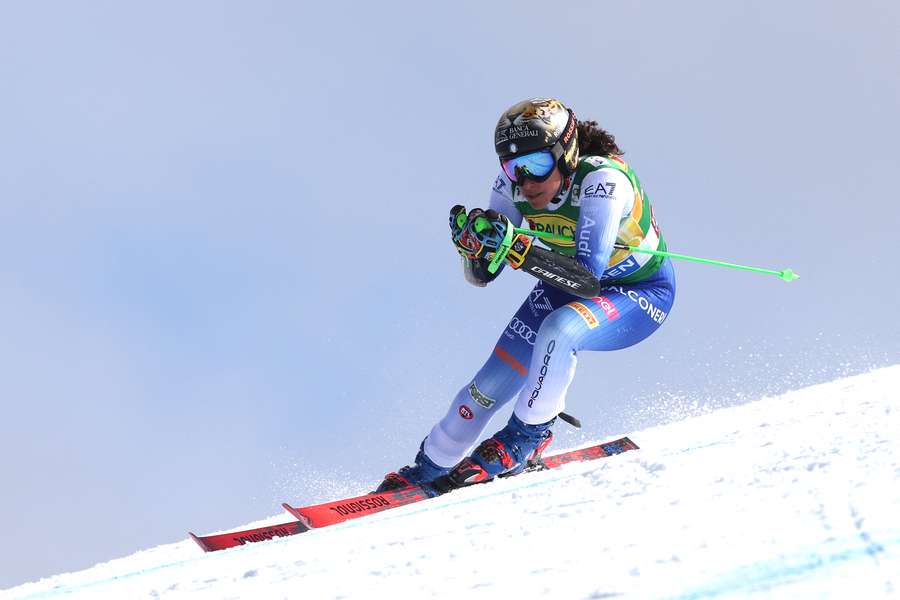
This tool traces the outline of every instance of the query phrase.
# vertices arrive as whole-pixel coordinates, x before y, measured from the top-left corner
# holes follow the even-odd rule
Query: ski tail
[[[639,446],[627,437],[624,437],[613,441],[585,448],[543,457],[542,460],[545,467],[552,469],[573,462],[588,461],[615,455],[631,450],[639,449]]]

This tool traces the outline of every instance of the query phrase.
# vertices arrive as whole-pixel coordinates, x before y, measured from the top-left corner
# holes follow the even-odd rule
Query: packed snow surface
[[[205,554],[190,540],[158,547],[74,573],[60,575],[1,592],[4,598],[423,598],[829,598],[883,598],[900,594],[900,367],[896,366],[638,432],[626,432],[642,449],[617,456],[460,490],[440,498],[296,536]],[[288,521],[283,514],[270,522]]]

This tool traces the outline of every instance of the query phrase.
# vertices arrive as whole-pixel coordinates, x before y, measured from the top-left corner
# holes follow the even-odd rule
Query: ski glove
[[[467,214],[465,207],[458,205],[451,208],[450,223],[452,241],[463,259],[464,273],[468,282],[478,286],[484,286],[498,275],[500,270],[490,273],[488,264],[504,240],[507,232],[514,225],[507,217],[493,210],[474,209]],[[533,238],[526,234],[519,234],[512,238],[510,247],[505,257],[505,263],[516,269],[524,267],[525,271],[548,284],[581,298],[595,298],[601,289],[600,281],[579,260],[556,253],[549,249],[533,245]]]
[[[451,208],[450,219],[450,224],[452,240],[458,252],[463,256],[471,260],[482,258],[489,252],[495,251],[499,247],[503,237],[498,237],[484,210],[477,208],[473,209],[466,214],[465,207],[458,205]]]
[[[474,260],[481,258],[487,258],[499,249],[509,229],[513,227],[512,223],[506,216],[491,209],[485,211],[479,208],[473,209],[466,214],[466,208],[460,205],[456,205],[451,209],[450,216],[451,237],[458,252],[467,259]],[[520,266],[530,246],[530,239],[526,236],[518,236],[525,241],[516,240],[513,245],[518,248],[515,254],[512,248],[506,260],[515,268]]]

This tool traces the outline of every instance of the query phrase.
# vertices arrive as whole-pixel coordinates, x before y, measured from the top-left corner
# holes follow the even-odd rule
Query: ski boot
[[[413,465],[404,466],[395,472],[388,473],[381,484],[377,487],[374,493],[382,493],[429,482],[449,473],[450,468],[442,467],[430,460],[424,452],[424,439],[415,458]]]
[[[457,488],[488,481],[498,476],[502,477],[518,474],[530,467],[539,469],[541,453],[548,447],[553,437],[551,428],[556,418],[544,424],[534,425],[525,424],[514,413],[507,425],[493,436],[482,442],[475,450],[471,456],[464,459],[448,473],[422,486],[430,496],[435,496]]]

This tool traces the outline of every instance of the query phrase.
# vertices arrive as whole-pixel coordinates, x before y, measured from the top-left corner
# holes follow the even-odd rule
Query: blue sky
[[[775,2],[570,3],[566,9],[535,2],[424,4],[161,2],[140,6],[109,2],[7,4],[0,8],[0,396],[0,466],[4,543],[0,547],[0,586],[82,567],[140,548],[273,515],[282,500],[304,503],[367,488],[385,472],[409,461],[422,437],[481,363],[533,281],[511,272],[484,290],[466,285],[447,236],[448,207],[485,204],[497,167],[491,136],[499,112],[524,96],[553,95],[615,133],[653,202],[671,250],[798,271],[797,283],[703,266],[677,265],[678,299],[666,325],[646,343],[618,353],[584,353],[569,398],[569,410],[585,421],[584,431],[559,430],[560,447],[900,360],[895,231],[900,215],[892,183],[900,165],[898,8],[891,3]]]

